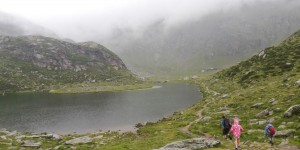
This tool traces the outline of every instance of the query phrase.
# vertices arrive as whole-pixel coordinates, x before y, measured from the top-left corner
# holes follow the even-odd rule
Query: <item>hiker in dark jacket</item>
[[[231,124],[230,119],[226,118],[224,114],[222,117],[222,119],[223,119],[221,123],[222,127],[222,131],[224,138],[227,138],[228,135],[231,140],[231,136],[229,136],[229,132],[231,128]]]

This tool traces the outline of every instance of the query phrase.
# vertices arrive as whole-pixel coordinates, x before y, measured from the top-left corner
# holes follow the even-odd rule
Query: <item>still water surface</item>
[[[130,91],[116,92],[89,93],[79,94],[24,94],[0,96],[0,128],[6,128],[10,130],[26,131],[31,132],[53,132],[62,134],[75,132],[80,133],[99,131],[116,130],[131,130],[136,123],[150,121],[156,121],[162,117],[170,115],[174,112],[192,105],[201,99],[202,95],[196,86],[185,84],[162,84],[160,88]]]

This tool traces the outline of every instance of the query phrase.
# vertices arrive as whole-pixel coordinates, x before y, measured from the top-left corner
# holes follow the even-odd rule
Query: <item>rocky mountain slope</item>
[[[133,76],[119,57],[103,46],[94,42],[76,43],[71,43],[51,38],[40,36],[20,36],[16,37],[6,36],[0,36],[0,91],[5,91],[9,92],[13,91],[40,90],[45,90],[47,87],[55,85],[73,83],[92,83],[102,81],[120,81],[123,79],[133,79]]]
[[[247,58],[267,47],[278,43],[299,29],[300,23],[300,3],[296,1],[282,0],[276,1],[257,1],[254,3],[248,3],[246,2],[237,8],[220,10],[212,12],[200,18],[185,22],[172,26],[168,26],[165,19],[158,20],[147,27],[144,32],[137,37],[134,29],[123,29],[116,30],[114,36],[105,44],[114,51],[119,50],[118,54],[125,61],[128,66],[140,71],[148,72],[155,75],[189,73],[199,73],[201,70],[213,67],[218,69],[229,66]]]

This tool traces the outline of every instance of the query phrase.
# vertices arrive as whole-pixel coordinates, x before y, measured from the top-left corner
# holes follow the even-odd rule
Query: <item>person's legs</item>
[[[237,141],[237,146],[240,147],[240,138],[238,138]]]
[[[239,139],[235,138],[235,148],[238,148],[238,140]]]

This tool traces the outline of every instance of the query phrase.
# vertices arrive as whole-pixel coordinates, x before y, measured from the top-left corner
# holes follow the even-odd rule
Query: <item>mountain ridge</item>
[[[128,77],[128,79],[135,79],[134,75],[129,71],[123,62],[119,57],[103,46],[99,44],[90,42],[80,43],[71,43],[52,38],[40,36],[19,36],[15,37],[7,36],[0,36],[0,51],[1,55],[0,66],[1,73],[0,77],[1,85],[0,91],[19,90],[41,90],[51,85],[71,83],[91,83],[110,80],[114,77],[114,81],[120,81]]]

